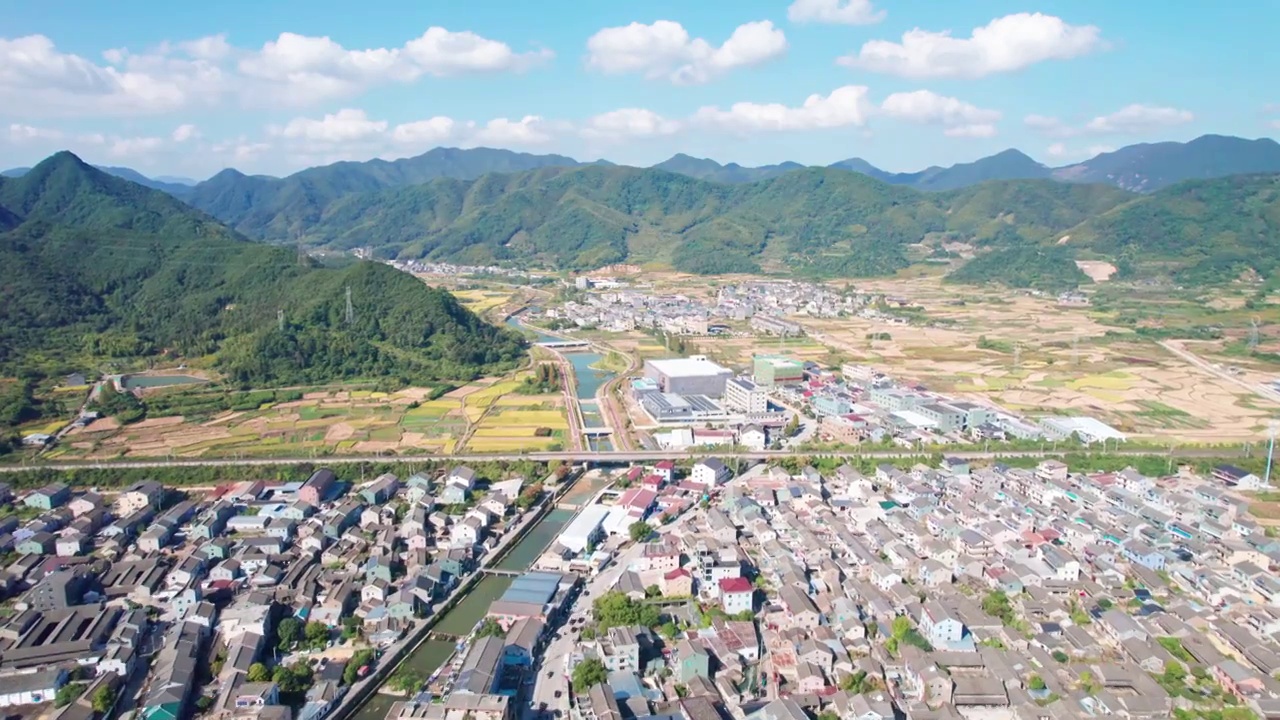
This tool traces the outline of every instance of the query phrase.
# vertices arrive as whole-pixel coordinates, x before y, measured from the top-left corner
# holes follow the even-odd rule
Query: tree
[[[650,525],[642,521],[637,521],[629,526],[628,532],[630,537],[633,542],[642,542],[648,539],[653,531]]]
[[[97,713],[104,714],[109,711],[115,702],[116,696],[115,690],[108,684],[102,684],[95,691],[91,698],[92,709]]]
[[[607,682],[608,672],[602,661],[594,657],[587,657],[576,665],[571,676],[571,684],[574,692],[580,694],[587,692],[591,687]]]
[[[1034,691],[1042,691],[1046,689],[1046,684],[1042,677],[1038,675],[1032,675],[1028,681],[1028,688]]]
[[[248,682],[265,682],[272,678],[272,674],[265,664],[257,662],[250,665],[247,675]]]
[[[673,640],[679,635],[679,630],[674,622],[668,621],[659,626],[658,632],[665,640]]]
[[[789,438],[794,436],[798,431],[800,426],[799,415],[792,415],[784,429],[784,436]]]
[[[419,673],[403,664],[391,677],[388,681],[388,686],[395,690],[408,694],[415,692],[422,684],[424,680]]]
[[[830,710],[825,710],[817,714],[817,720],[840,720],[840,715],[834,711]]]
[[[658,624],[661,618],[659,610],[654,606],[633,600],[620,591],[612,590],[597,598],[593,604],[593,612],[601,630],[613,627],[639,625],[646,627],[652,627]]]
[[[476,633],[476,639],[487,637],[505,637],[507,633],[497,621],[490,617],[486,617],[482,622]]]
[[[1051,655],[1055,661],[1066,664],[1070,659],[1068,655],[1064,652],[1060,650],[1055,650]]]
[[[276,629],[279,650],[287,651],[293,648],[297,643],[302,627],[301,621],[294,617],[287,617],[280,621]]]
[[[984,612],[993,617],[997,617],[1006,625],[1012,624],[1015,618],[1012,606],[1006,593],[999,590],[995,590],[988,593],[982,601],[981,606]]]
[[[360,623],[359,619],[353,616],[348,616],[342,620],[343,629],[341,637],[345,640],[350,640],[360,635]]]
[[[304,630],[305,641],[308,647],[312,649],[322,649],[328,644],[330,637],[330,629],[323,622],[313,621],[307,623]]]
[[[77,699],[86,687],[85,683],[70,683],[58,689],[55,696],[55,707],[61,708],[68,705]]]
[[[355,682],[360,676],[360,669],[365,666],[370,665],[374,658],[374,651],[366,648],[355,652],[345,668],[343,674],[343,684],[350,685]]]
[[[662,596],[662,591],[658,585],[654,584],[645,588],[645,595],[647,599],[657,598]]]
[[[272,674],[272,679],[279,687],[281,692],[295,694],[303,693],[311,686],[313,678],[312,668],[306,663],[299,662],[289,666],[280,665],[275,668]]]

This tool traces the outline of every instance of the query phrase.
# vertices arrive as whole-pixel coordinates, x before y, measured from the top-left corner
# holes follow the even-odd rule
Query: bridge
[[[536,343],[537,346],[552,349],[590,348],[590,342],[585,340],[564,340],[560,341],[545,341]]]
[[[612,429],[608,427],[584,427],[582,431],[584,435],[597,437],[608,436],[612,434]]]
[[[491,575],[510,577],[517,577],[525,573],[521,571],[495,568],[482,568],[480,572]]]

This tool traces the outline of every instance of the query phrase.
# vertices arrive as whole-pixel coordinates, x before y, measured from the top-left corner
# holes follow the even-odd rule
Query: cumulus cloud
[[[342,109],[334,113],[325,115],[320,120],[301,117],[292,120],[282,128],[269,128],[270,133],[286,138],[300,139],[325,143],[337,143],[363,140],[382,134],[387,130],[388,122],[371,120],[362,109]]]
[[[1162,107],[1138,104],[1131,104],[1111,114],[1094,118],[1084,128],[1089,132],[1100,134],[1137,134],[1156,129],[1189,123],[1194,120],[1194,115],[1189,111],[1168,107]]]
[[[471,143],[481,144],[526,146],[544,144],[552,139],[548,125],[543,118],[533,115],[528,115],[516,121],[505,118],[497,118],[489,121],[483,126],[475,129],[471,139]]]
[[[969,38],[954,38],[950,31],[933,32],[917,28],[903,34],[900,42],[875,40],[865,43],[857,53],[841,57],[836,62],[847,67],[911,78],[976,78],[998,73],[1013,72],[1044,61],[1070,59],[1097,51],[1105,47],[1099,28],[1090,25],[1074,26],[1057,17],[1038,13],[1018,13],[995,19],[983,27],[975,28]]]
[[[398,143],[421,145],[427,145],[446,141],[453,137],[459,124],[451,118],[443,116],[437,116],[428,119],[401,124],[396,126],[392,132],[392,139]]]
[[[628,25],[601,29],[587,40],[587,66],[607,74],[637,73],[652,79],[662,78],[676,84],[687,85],[704,83],[733,69],[761,64],[784,54],[788,47],[784,32],[768,21],[750,22],[737,27],[726,41],[717,48],[702,38],[692,38],[679,22],[660,20],[649,25],[635,22]]]
[[[874,7],[872,0],[794,0],[788,8],[788,20],[795,23],[820,23],[854,25],[865,25],[879,23],[886,17],[887,13]]]
[[[378,84],[411,82],[425,76],[446,76],[472,73],[525,71],[551,57],[550,51],[515,52],[508,44],[466,31],[456,32],[434,26],[399,47],[349,49],[329,38],[285,32],[256,49],[235,48],[221,34],[182,42],[165,42],[142,53],[116,47],[102,53],[104,64],[59,49],[43,34],[0,40],[0,101],[11,114],[29,116],[96,116],[160,114],[232,99],[251,106],[302,106],[351,96]]]
[[[192,124],[181,124],[172,133],[171,137],[174,142],[181,143],[200,138],[201,134],[197,127]]]
[[[651,110],[639,108],[623,108],[596,115],[588,119],[582,129],[582,136],[595,139],[616,139],[652,137],[670,135],[681,130],[681,122],[668,119]]]
[[[1096,117],[1079,126],[1065,122],[1056,117],[1034,114],[1024,117],[1026,126],[1050,138],[1070,138],[1085,135],[1138,135],[1160,129],[1188,123],[1194,121],[1194,114],[1189,111],[1175,108],[1136,104],[1132,104],[1112,113]]]
[[[692,120],[696,123],[740,132],[763,131],[790,131],[823,129],[864,125],[870,112],[866,87],[850,85],[835,89],[827,96],[812,94],[800,106],[794,107],[778,103],[738,102],[726,109],[710,106],[699,109]]]
[[[945,135],[952,137],[985,138],[994,136],[996,132],[995,123],[1001,119],[1001,112],[981,108],[953,97],[943,96],[927,90],[889,94],[880,105],[880,112],[889,117],[915,122],[943,126]]]

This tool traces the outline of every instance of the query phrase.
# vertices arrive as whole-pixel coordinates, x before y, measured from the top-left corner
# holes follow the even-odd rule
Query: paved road
[[[583,593],[577,599],[564,623],[558,630],[559,636],[549,643],[538,666],[534,689],[530,701],[522,710],[522,718],[529,720],[541,703],[545,703],[548,711],[561,710],[565,720],[569,717],[569,678],[567,668],[571,654],[575,652],[578,637],[574,630],[590,619],[593,600],[614,586],[622,573],[639,557],[643,550],[643,545],[633,544],[620,554],[603,572],[589,580]]]
[[[0,473],[42,469],[55,470],[129,468],[151,468],[185,466],[271,466],[303,464],[390,463],[418,463],[442,460],[461,463],[470,462],[530,460],[535,461],[602,462],[641,462],[668,459],[696,459],[714,457],[722,459],[767,460],[799,456],[853,459],[864,458],[893,459],[917,458],[929,453],[917,451],[870,449],[859,451],[801,451],[797,450],[717,451],[707,449],[692,448],[684,450],[570,451],[423,456],[367,455],[278,458],[205,458],[138,460],[87,462],[28,463],[19,465],[0,465]],[[947,456],[970,460],[981,460],[1024,457],[1053,458],[1086,451],[1080,448],[1067,449],[975,451],[946,452]],[[1211,448],[1174,448],[1171,456],[1183,458],[1220,458],[1243,456],[1243,449]],[[1121,456],[1142,456],[1167,453],[1156,448],[1107,450],[1107,454]]]
[[[1280,402],[1280,393],[1265,386],[1252,383],[1225,370],[1217,365],[1203,359],[1186,349],[1178,341],[1162,341],[1158,344],[1168,351],[1197,367],[1228,382],[1235,384],[1263,398],[1273,402]]]

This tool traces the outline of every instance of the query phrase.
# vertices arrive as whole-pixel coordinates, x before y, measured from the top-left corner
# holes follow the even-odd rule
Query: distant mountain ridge
[[[130,168],[109,166],[93,166],[98,170],[152,189],[159,190],[181,198],[188,188],[195,185],[197,181],[178,178],[170,178],[162,177],[152,178]],[[19,178],[33,170],[27,166],[0,171],[0,177]]]

